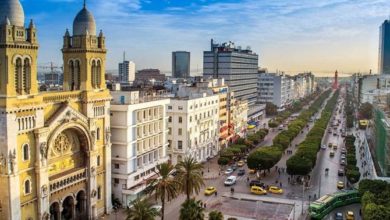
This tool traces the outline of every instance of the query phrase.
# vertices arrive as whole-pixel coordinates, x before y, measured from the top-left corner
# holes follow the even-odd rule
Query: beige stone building
[[[37,58],[38,50],[37,29],[32,21],[25,27],[24,12],[19,0],[1,1],[0,11],[0,152],[0,219],[20,220],[31,219],[97,219],[98,215],[110,211],[111,205],[110,119],[108,114],[111,97],[105,85],[105,38],[101,32],[97,37],[94,17],[84,6],[75,19],[73,25],[73,33],[66,31],[63,41],[64,78],[63,91],[39,93],[37,78]]]

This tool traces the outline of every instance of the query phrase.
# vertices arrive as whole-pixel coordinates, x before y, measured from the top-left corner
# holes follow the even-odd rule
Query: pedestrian
[[[279,182],[280,188],[282,188],[282,182],[281,181]]]
[[[288,183],[290,183],[290,177],[288,177]]]
[[[275,166],[275,171],[278,170],[278,166]]]
[[[359,216],[362,216],[362,211],[363,210],[359,209]]]
[[[248,183],[250,178],[248,177],[247,177],[247,181]]]
[[[217,191],[215,191],[215,196],[217,196]]]
[[[206,203],[204,203],[204,208],[206,208]]]
[[[280,177],[281,172],[279,168],[278,173]]]
[[[204,173],[202,170],[201,173],[202,177]]]
[[[278,180],[277,181],[276,179],[275,184],[278,184]]]

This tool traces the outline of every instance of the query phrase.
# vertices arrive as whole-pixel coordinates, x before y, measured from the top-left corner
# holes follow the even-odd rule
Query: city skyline
[[[390,2],[382,0],[372,1],[343,1],[339,0],[317,1],[303,1],[299,4],[282,0],[270,2],[245,0],[239,1],[176,1],[125,0],[117,1],[87,1],[87,7],[93,12],[98,24],[97,30],[103,29],[109,39],[106,46],[109,50],[107,58],[107,69],[111,70],[116,69],[124,48],[130,60],[134,60],[138,69],[149,68],[158,68],[165,72],[171,72],[171,51],[184,50],[192,53],[191,69],[193,73],[201,73],[203,64],[202,55],[209,45],[211,37],[220,42],[233,41],[238,45],[249,46],[259,55],[259,66],[267,68],[271,72],[278,70],[293,74],[305,71],[333,74],[336,69],[341,73],[368,72],[371,68],[376,74],[378,65],[379,25],[390,15]],[[39,2],[25,1],[26,22],[32,18],[39,29],[38,38],[41,46],[39,63],[44,64],[52,61],[62,65],[60,47],[65,30],[70,27],[73,17],[83,3],[81,0],[44,0]],[[52,19],[60,16],[63,19]]]

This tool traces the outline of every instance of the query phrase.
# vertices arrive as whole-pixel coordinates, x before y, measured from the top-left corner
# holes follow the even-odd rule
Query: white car
[[[231,186],[235,184],[237,179],[237,177],[235,176],[230,176],[225,180],[224,185],[227,186]]]
[[[324,150],[328,149],[327,148],[326,145],[322,144],[324,145],[321,145],[321,149]]]
[[[225,174],[229,175],[229,174],[233,173],[234,170],[232,168],[228,168],[225,172]]]

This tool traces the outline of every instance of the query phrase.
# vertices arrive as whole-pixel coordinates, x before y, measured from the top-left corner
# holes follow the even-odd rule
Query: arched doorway
[[[60,206],[58,202],[55,202],[51,204],[50,209],[50,220],[60,220]]]
[[[61,220],[70,220],[74,219],[75,213],[74,214],[75,209],[75,205],[73,197],[69,196],[63,201],[62,205],[63,211],[61,213]]]
[[[79,219],[84,219],[86,216],[86,195],[84,191],[81,191],[77,194],[76,199],[77,200],[76,207],[76,217]]]

